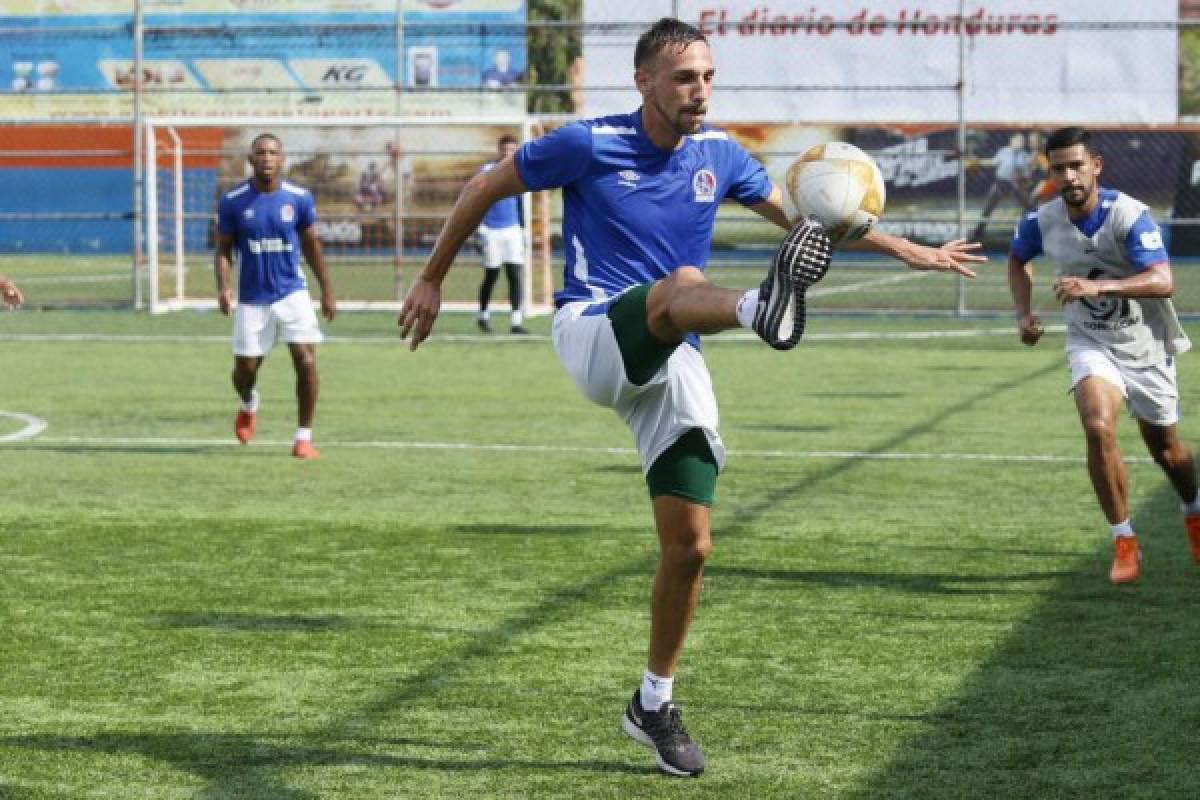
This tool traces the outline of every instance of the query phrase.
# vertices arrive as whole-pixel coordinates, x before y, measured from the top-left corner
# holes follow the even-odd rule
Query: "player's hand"
[[[1095,281],[1072,276],[1065,276],[1057,279],[1053,285],[1053,289],[1057,300],[1062,304],[1083,298],[1098,297],[1100,293]]]
[[[1045,330],[1040,320],[1036,314],[1030,313],[1021,317],[1018,322],[1018,330],[1021,342],[1026,345],[1033,346],[1037,344]]]
[[[218,307],[223,315],[229,316],[233,307],[233,292],[231,288],[218,291],[217,298]]]
[[[10,281],[4,279],[0,279],[0,300],[8,309],[17,309],[23,302],[23,295],[17,286]]]
[[[336,300],[331,292],[322,292],[321,299],[321,312],[326,321],[332,322],[336,315],[337,310],[336,305]]]
[[[440,285],[419,276],[410,289],[404,301],[398,320],[401,339],[408,338],[411,332],[410,350],[415,351],[418,347],[429,335],[440,310]]]
[[[982,247],[979,242],[969,242],[964,239],[955,239],[935,248],[914,243],[911,250],[905,254],[903,259],[910,269],[953,272],[968,277],[975,277],[976,273],[968,264],[987,262],[987,257],[975,252]]]

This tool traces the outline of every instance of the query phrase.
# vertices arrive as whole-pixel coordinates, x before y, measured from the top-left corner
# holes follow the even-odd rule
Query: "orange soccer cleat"
[[[1140,554],[1136,539],[1132,536],[1119,536],[1114,538],[1114,556],[1110,572],[1110,581],[1115,584],[1119,584],[1132,582],[1138,578],[1140,569]]]
[[[247,444],[254,436],[256,429],[256,413],[249,411],[239,410],[236,416],[234,429],[237,439],[243,444]]]
[[[1185,515],[1185,524],[1192,557],[1196,563],[1200,563],[1200,514],[1194,514],[1192,515]]]
[[[292,450],[292,455],[298,459],[307,460],[315,460],[319,458],[319,451],[312,445],[311,441],[305,440],[295,440]]]

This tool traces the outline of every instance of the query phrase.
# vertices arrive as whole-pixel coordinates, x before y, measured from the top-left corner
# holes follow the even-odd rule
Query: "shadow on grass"
[[[975,575],[924,573],[906,574],[891,572],[778,570],[721,566],[715,565],[704,569],[707,578],[736,578],[792,584],[800,583],[857,590],[865,587],[920,594],[987,595],[1036,592],[1041,594],[1042,588],[1029,586],[1019,587],[1011,584],[1025,584],[1063,578],[1077,573],[1067,571],[1044,571],[990,575]]]
[[[336,615],[269,615],[216,612],[167,612],[147,616],[146,621],[148,626],[166,628],[208,628],[220,630],[244,632],[321,632],[348,629],[354,624],[348,618]]]
[[[831,425],[802,425],[755,423],[729,425],[730,428],[741,430],[776,433],[824,433],[833,430]]]
[[[939,708],[931,709],[920,734],[903,742],[888,763],[864,783],[858,798],[1031,798],[1200,798],[1200,768],[1196,764],[1195,740],[1200,731],[1200,671],[1198,667],[1200,569],[1190,560],[1174,493],[1166,485],[1134,517],[1144,555],[1142,576],[1136,584],[1114,587],[1106,578],[1110,548],[1099,525],[1096,536],[1104,544],[1046,593],[1046,598],[964,684],[959,694]]]
[[[461,757],[431,756],[401,756],[357,751],[351,747],[298,743],[291,737],[279,737],[268,734],[220,734],[216,733],[146,734],[117,732],[83,736],[32,735],[0,738],[0,747],[15,747],[52,752],[77,754],[135,755],[159,761],[209,782],[199,797],[226,797],[231,792],[258,800],[311,800],[320,795],[287,786],[279,771],[299,767],[364,767],[378,769],[417,769],[456,772],[511,770],[539,770],[642,774],[655,772],[654,767],[635,767],[622,763],[593,760],[563,761],[533,761],[470,757],[466,751]],[[479,745],[464,745],[417,739],[364,739],[355,741],[363,749],[424,747],[439,750],[474,751],[484,749]]]
[[[543,525],[515,524],[499,522],[495,524],[464,524],[448,526],[446,529],[455,533],[478,535],[520,535],[543,536],[566,536],[591,535],[597,533],[597,526],[593,524],[563,524]],[[604,530],[606,534],[621,532],[648,534],[652,529],[648,521],[646,528],[622,528],[614,526],[606,526]]]

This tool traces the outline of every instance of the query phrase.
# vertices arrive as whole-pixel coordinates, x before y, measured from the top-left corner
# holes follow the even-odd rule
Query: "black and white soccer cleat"
[[[758,303],[753,320],[753,330],[772,347],[779,350],[789,350],[798,343],[805,329],[805,292],[824,277],[831,263],[832,245],[823,227],[815,219],[809,218],[801,221],[788,233],[778,248],[767,276],[760,286]]]

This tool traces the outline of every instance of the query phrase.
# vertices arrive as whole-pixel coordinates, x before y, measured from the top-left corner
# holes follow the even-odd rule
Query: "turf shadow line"
[[[361,767],[463,771],[489,771],[507,769],[572,769],[590,772],[645,774],[655,771],[652,766],[639,767],[588,760],[531,762],[505,759],[395,756],[351,751],[343,748],[288,743],[298,737],[267,734],[224,734],[200,733],[155,734],[109,732],[88,736],[24,735],[0,739],[0,746],[28,748],[45,752],[96,753],[137,756],[156,760],[209,783],[196,795],[201,798],[228,797],[230,791],[255,800],[317,800],[318,794],[288,787],[276,773],[298,767]],[[420,746],[441,750],[479,750],[483,746],[458,747],[443,743],[410,739],[359,740],[359,744],[371,746]],[[0,785],[0,800],[7,800],[9,788]],[[14,800],[23,796],[11,791]]]
[[[1082,568],[1067,573],[1006,637],[999,638],[989,657],[964,679],[958,692],[928,712],[920,731],[902,740],[889,759],[862,783],[856,800],[987,797],[996,800],[1047,798],[1088,800],[1105,797],[1200,798],[1200,770],[1195,767],[1195,735],[1200,725],[1200,673],[1196,673],[1195,643],[1200,640],[1200,617],[1194,609],[1200,569],[1190,558],[1174,491],[1162,477],[1163,486],[1132,514],[1144,554],[1141,577],[1134,585],[1110,586],[1106,576],[1111,547],[1100,523],[1096,526],[1099,549],[1080,558]]]
[[[756,522],[758,517],[783,501],[813,491],[815,486],[832,480],[867,462],[865,458],[845,458],[824,469],[795,482],[767,491],[758,501],[737,506],[729,517],[729,522],[720,526],[721,538],[743,534]],[[1056,358],[1054,362],[1028,373],[1024,376],[992,385],[938,412],[922,422],[897,433],[878,444],[861,451],[869,456],[891,452],[907,441],[931,430],[948,419],[969,409],[979,402],[1022,387],[1029,382],[1061,369],[1061,359]]]

